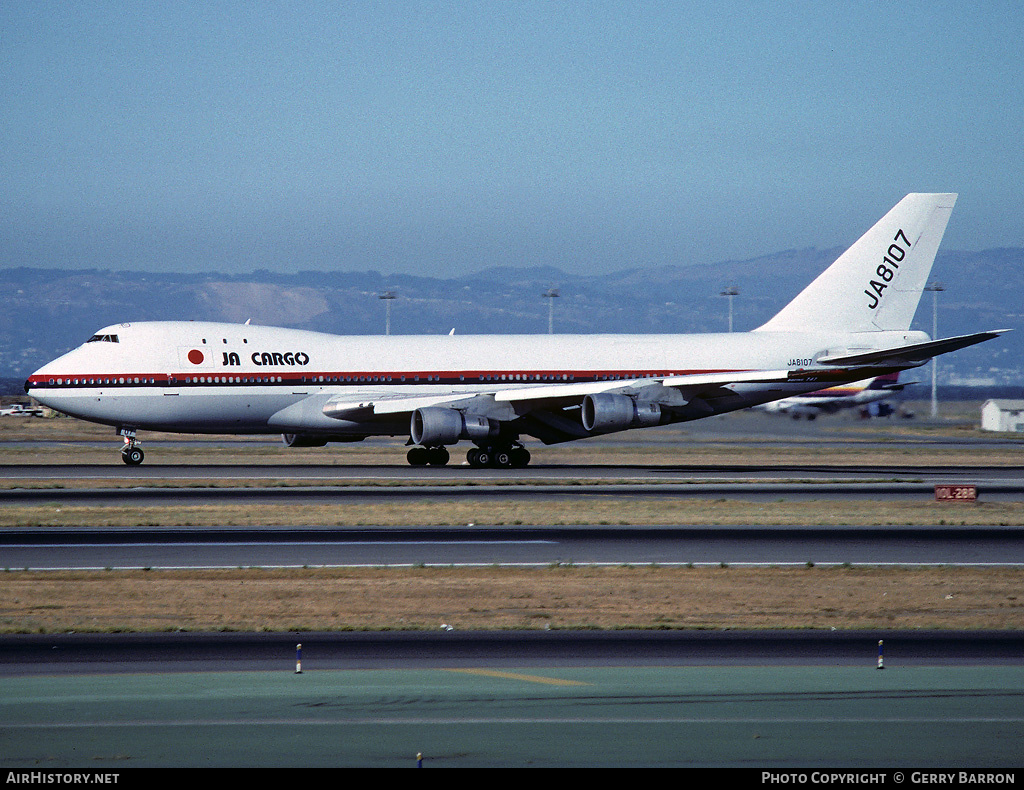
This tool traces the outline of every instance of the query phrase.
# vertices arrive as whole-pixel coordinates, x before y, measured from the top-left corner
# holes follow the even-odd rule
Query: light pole
[[[391,323],[391,302],[398,297],[395,292],[390,290],[382,292],[379,296],[379,299],[385,300],[386,308],[386,335],[390,335]]]
[[[728,297],[729,310],[728,317],[728,330],[731,334],[733,331],[733,298],[740,293],[736,286],[729,286],[719,295]]]
[[[932,292],[933,298],[933,325],[932,340],[937,340],[937,294],[945,289],[945,285],[934,281],[925,286],[925,290]],[[932,357],[932,362],[931,403],[931,417],[935,418],[938,414],[937,391],[937,357]]]
[[[554,299],[560,296],[559,289],[551,288],[542,294],[544,297],[549,299],[548,333],[553,335],[553,311]]]

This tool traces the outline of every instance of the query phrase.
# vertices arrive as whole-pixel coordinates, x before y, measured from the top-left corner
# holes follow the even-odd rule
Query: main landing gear
[[[524,468],[529,464],[531,456],[528,450],[519,444],[508,446],[487,445],[471,448],[467,453],[467,460],[472,468],[477,468],[493,467],[498,468]]]
[[[450,461],[450,455],[448,451],[444,446],[439,447],[414,447],[409,450],[407,454],[407,459],[409,464],[415,466],[444,466]]]
[[[121,456],[123,461],[126,465],[133,466],[140,465],[143,461],[145,456],[143,451],[136,441],[136,434],[134,430],[122,429],[120,432],[124,439],[124,445],[121,451]]]
[[[471,448],[467,454],[467,461],[472,468],[523,468],[529,464],[532,455],[519,443],[512,445],[488,445]],[[415,466],[444,466],[450,461],[450,455],[447,449],[443,447],[412,447],[407,454],[409,464]]]

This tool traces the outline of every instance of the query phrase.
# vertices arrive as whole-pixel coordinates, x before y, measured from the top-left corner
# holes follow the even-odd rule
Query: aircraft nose
[[[24,382],[24,388],[27,393],[41,382],[48,373],[47,368],[51,363],[48,363],[32,373]]]

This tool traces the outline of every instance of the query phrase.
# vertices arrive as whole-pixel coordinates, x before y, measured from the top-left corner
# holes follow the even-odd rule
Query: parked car
[[[39,417],[43,416],[43,409],[30,407],[20,404],[15,404],[6,408],[0,409],[0,416],[18,416]]]

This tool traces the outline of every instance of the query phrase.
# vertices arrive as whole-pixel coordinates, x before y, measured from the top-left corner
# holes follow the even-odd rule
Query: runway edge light
[[[878,645],[878,654],[877,669],[882,670],[884,669],[883,660],[883,640],[879,640]]]

